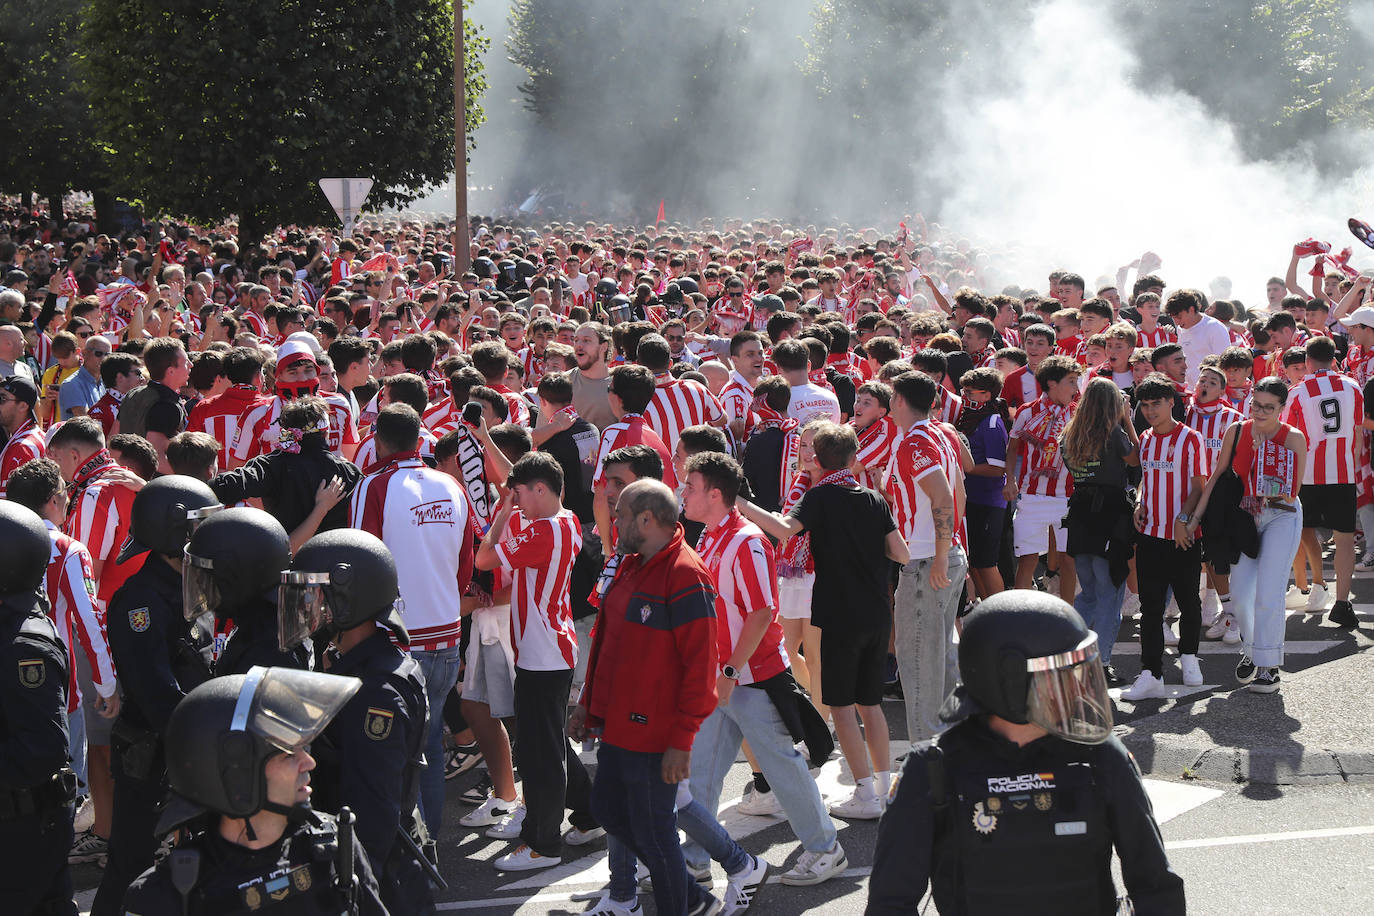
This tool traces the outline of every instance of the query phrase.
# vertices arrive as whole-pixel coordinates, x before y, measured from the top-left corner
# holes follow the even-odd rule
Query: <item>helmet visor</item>
[[[221,596],[215,578],[213,561],[190,553],[189,544],[183,551],[183,610],[185,618],[192,622],[205,613],[212,613],[220,606]]]
[[[221,503],[187,511],[187,530],[188,544],[190,538],[204,521],[213,515],[225,509]]]
[[[1074,649],[1057,655],[1028,659],[1026,663],[1029,674],[1028,720],[1067,741],[1084,744],[1100,744],[1110,736],[1113,724],[1112,707],[1098,650],[1096,633],[1091,633]]]
[[[327,593],[330,577],[328,573],[299,572],[287,571],[282,573],[278,596],[279,646],[285,652],[302,642],[332,620],[332,614],[327,601]]]
[[[355,678],[287,668],[254,666],[248,673],[238,698],[231,724],[231,731],[246,731],[257,735],[283,752],[292,753],[310,744],[323,730],[334,716],[361,687],[361,681]]]

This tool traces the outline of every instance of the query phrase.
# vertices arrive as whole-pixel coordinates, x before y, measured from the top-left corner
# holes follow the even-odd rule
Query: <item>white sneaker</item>
[[[495,839],[506,840],[513,840],[519,838],[526,812],[525,806],[521,803],[514,811],[503,818],[494,826],[485,831],[485,836]]]
[[[562,862],[561,856],[542,856],[535,852],[526,845],[521,844],[513,851],[496,859],[493,864],[498,871],[520,871],[535,870],[557,866]]]
[[[1230,624],[1222,637],[1223,644],[1228,645],[1236,645],[1242,642],[1243,636],[1236,621],[1231,617]]]
[[[1320,613],[1326,610],[1329,598],[1327,590],[1323,585],[1313,585],[1307,597],[1305,607],[1306,613]]]
[[[1228,629],[1235,629],[1234,618],[1228,613],[1222,613],[1217,618],[1209,627],[1204,634],[1206,638],[1215,640],[1223,638]]]
[[[771,790],[767,792],[758,792],[755,787],[751,784],[737,806],[737,811],[741,814],[755,816],[777,816],[781,814],[781,807],[774,794]]]
[[[1174,647],[1179,644],[1179,638],[1175,632],[1169,620],[1165,620],[1162,625],[1163,640],[1165,646]]]
[[[1129,618],[1133,618],[1139,615],[1141,606],[1139,594],[1128,590],[1125,594],[1122,605],[1121,611],[1123,619]]]
[[[1309,597],[1308,593],[1300,589],[1294,584],[1289,587],[1286,593],[1285,600],[1285,605],[1286,609],[1293,610],[1301,609],[1305,607]]]
[[[562,835],[564,842],[571,846],[582,846],[604,837],[606,833],[605,828],[597,827],[585,831],[572,827]]]
[[[1175,620],[1179,618],[1181,613],[1176,600],[1176,596],[1171,591],[1169,601],[1165,609],[1164,614],[1165,620]]]
[[[1358,561],[1357,566],[1358,569],[1367,571],[1370,570],[1374,570],[1374,552],[1368,552]]]
[[[1215,590],[1207,589],[1201,595],[1201,622],[1203,626],[1209,627],[1219,620],[1222,614],[1221,604]]]
[[[477,808],[460,818],[460,825],[467,827],[482,827],[498,824],[520,807],[518,800],[505,801],[492,794]]]
[[[629,901],[615,901],[607,891],[590,910],[584,911],[584,916],[632,916],[643,912],[638,896]]]
[[[1166,697],[1166,689],[1163,680],[1156,677],[1148,669],[1140,672],[1135,682],[1121,693],[1121,699],[1133,702],[1146,699],[1161,698]]]
[[[736,916],[747,911],[754,901],[759,890],[765,882],[769,866],[767,862],[760,857],[751,855],[748,865],[736,874],[727,875],[727,885],[723,900],[724,905],[723,916]]]
[[[1201,686],[1204,682],[1197,655],[1193,654],[1180,654],[1180,664],[1184,686]]]
[[[84,796],[74,816],[73,827],[74,834],[78,836],[91,830],[93,826],[95,817],[95,810],[92,796]]]
[[[781,883],[791,886],[809,886],[819,884],[832,878],[844,871],[848,864],[847,857],[843,849],[837,841],[830,851],[820,852],[803,851],[796,865],[780,877]]]
[[[859,820],[876,820],[882,816],[883,808],[882,800],[875,795],[865,797],[857,788],[852,795],[846,801],[830,805],[828,809],[830,814],[841,818]]]

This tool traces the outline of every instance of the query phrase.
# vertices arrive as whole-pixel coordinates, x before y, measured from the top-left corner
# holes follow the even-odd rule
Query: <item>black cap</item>
[[[13,395],[15,399],[26,404],[32,409],[38,401],[38,390],[33,381],[26,376],[16,375],[9,375],[0,380],[0,388]]]

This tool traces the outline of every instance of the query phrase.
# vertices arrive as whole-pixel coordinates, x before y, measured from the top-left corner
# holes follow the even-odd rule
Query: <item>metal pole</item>
[[[470,252],[467,195],[467,170],[466,159],[463,0],[453,0],[454,22],[454,99],[455,121],[455,229],[453,240],[456,272],[461,274],[470,268]]]

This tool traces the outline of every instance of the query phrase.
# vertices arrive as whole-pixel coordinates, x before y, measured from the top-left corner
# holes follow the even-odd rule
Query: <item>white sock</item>
[[[856,794],[863,798],[875,798],[876,794],[874,777],[870,776],[856,780]]]
[[[891,785],[891,773],[889,769],[888,771],[875,771],[875,778],[877,790],[881,797],[886,798],[889,793]]]

